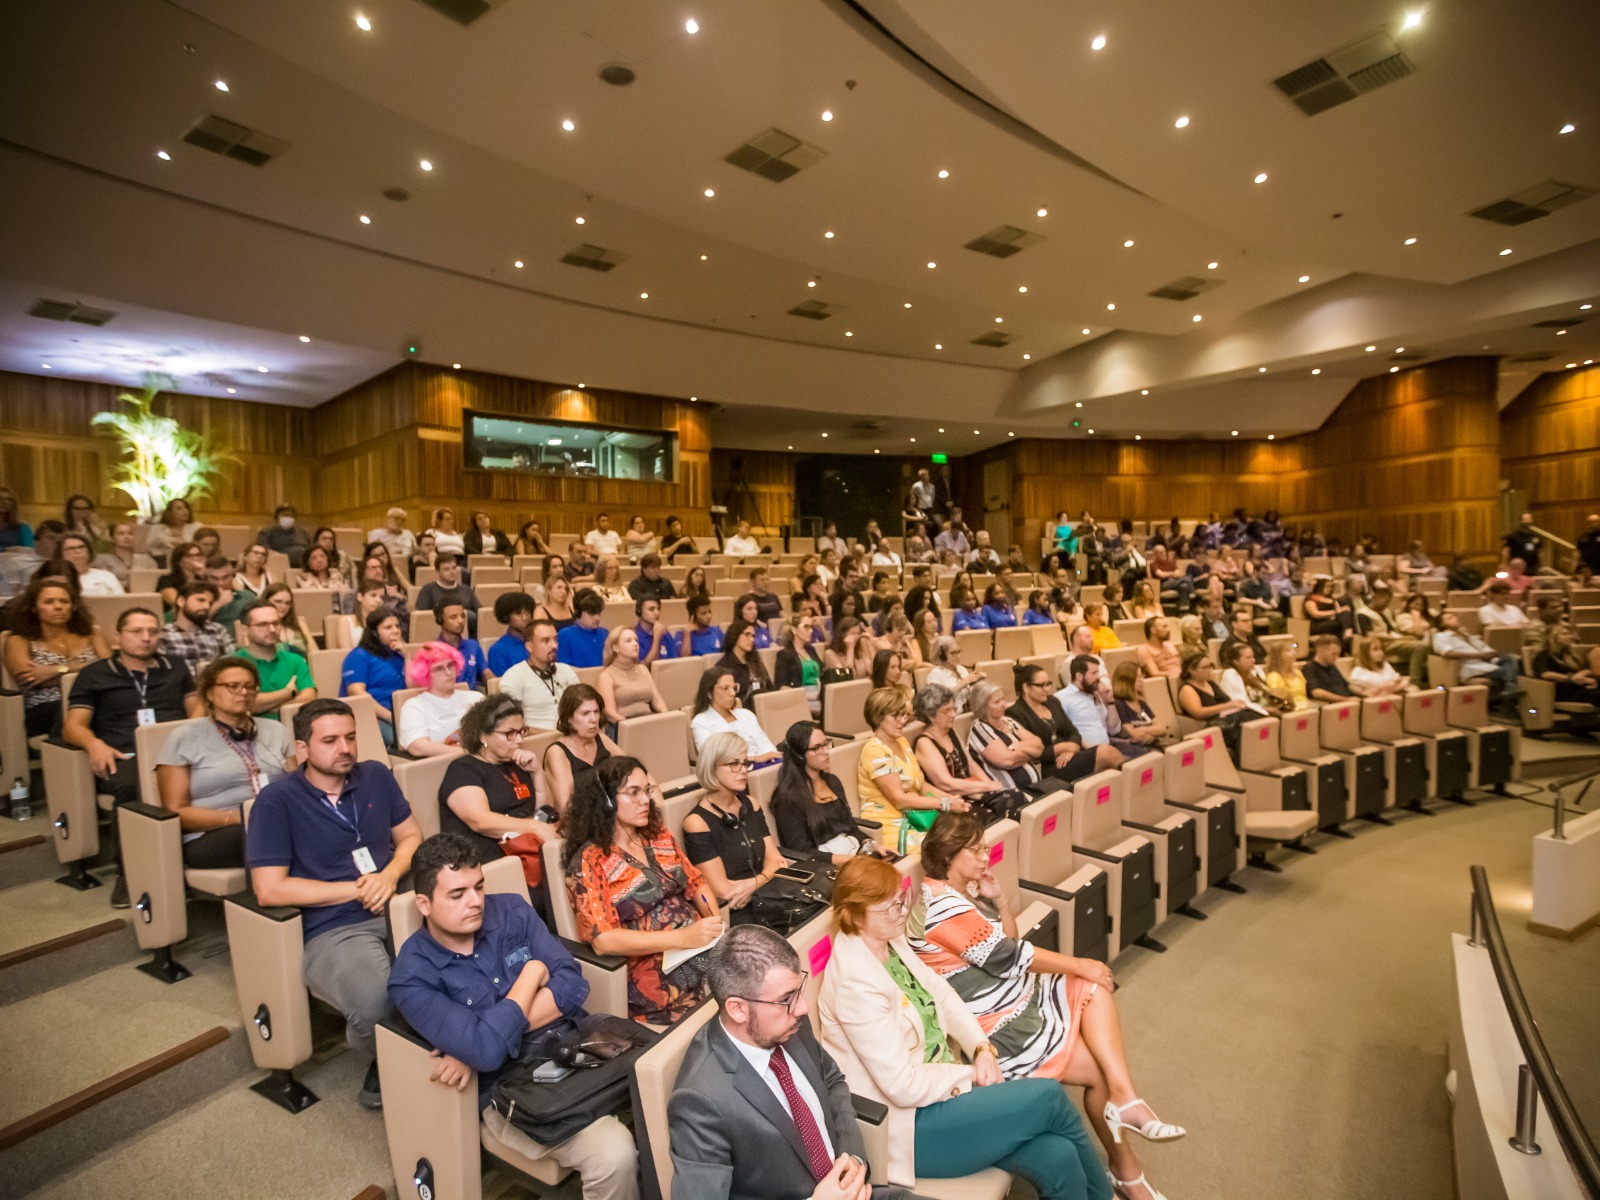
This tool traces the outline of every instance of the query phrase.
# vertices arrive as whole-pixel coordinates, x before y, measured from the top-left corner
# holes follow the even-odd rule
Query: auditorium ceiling
[[[169,369],[189,391],[312,406],[404,357],[589,386],[688,396],[720,405],[718,439],[743,447],[907,451],[941,423],[979,428],[974,444],[1021,436],[1262,436],[1315,428],[1359,377],[1465,352],[1502,355],[1504,401],[1539,373],[1600,356],[1600,173],[1600,7],[1580,0],[1389,2],[949,0],[59,0],[13,7],[0,54],[0,368],[130,382],[146,368]],[[39,299],[114,312],[103,326],[27,315]]]

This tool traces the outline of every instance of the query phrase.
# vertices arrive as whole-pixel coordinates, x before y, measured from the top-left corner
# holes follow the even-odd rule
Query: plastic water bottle
[[[10,814],[13,820],[20,821],[30,820],[33,813],[30,796],[29,789],[25,780],[20,776],[15,779],[9,794],[10,806]]]

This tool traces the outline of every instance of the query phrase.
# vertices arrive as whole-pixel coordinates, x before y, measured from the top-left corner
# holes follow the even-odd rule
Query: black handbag
[[[660,1036],[640,1023],[610,1015],[582,1013],[575,1017],[564,1017],[541,1029],[525,1034],[517,1060],[503,1068],[493,1085],[489,1102],[506,1120],[542,1146],[553,1146],[565,1142],[599,1118],[619,1112],[630,1104],[630,1079],[635,1061]],[[571,1069],[571,1073],[552,1081],[535,1080],[532,1072],[551,1061]]]
[[[729,910],[730,924],[760,924],[786,936],[816,916],[827,904],[827,898],[816,890],[795,880],[779,877],[770,880],[755,892],[741,908]]]

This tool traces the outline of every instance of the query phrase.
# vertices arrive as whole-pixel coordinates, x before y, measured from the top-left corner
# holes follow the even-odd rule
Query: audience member
[[[823,663],[813,639],[817,624],[811,616],[803,614],[781,626],[773,678],[775,688],[802,688],[810,701],[815,702],[820,699],[820,682]]]
[[[397,506],[387,509],[384,526],[371,530],[366,537],[368,542],[378,542],[384,545],[393,561],[408,563],[416,550],[416,536],[404,526],[408,516],[403,508]]]
[[[1092,651],[1097,655],[1104,654],[1106,650],[1121,648],[1122,643],[1114,628],[1106,622],[1106,609],[1103,604],[1095,603],[1083,605],[1083,613],[1085,624],[1090,631]]]
[[[605,722],[614,730],[621,720],[666,711],[666,706],[655,683],[652,672],[640,662],[638,635],[632,627],[619,626],[608,632],[604,653],[604,665],[596,681],[597,690],[602,699]]]
[[[1138,667],[1146,677],[1160,677],[1177,678],[1179,671],[1179,652],[1170,643],[1171,627],[1165,616],[1151,616],[1144,621],[1145,642],[1136,649]]]
[[[258,541],[246,548],[239,560],[239,566],[234,578],[234,590],[248,602],[258,599],[267,586],[277,580],[268,570],[268,549]]]
[[[686,656],[699,656],[722,653],[724,649],[724,638],[722,629],[712,623],[712,606],[709,597],[697,592],[687,601],[691,623],[686,636]]]
[[[1533,663],[1533,673],[1535,677],[1554,683],[1557,703],[1580,703],[1600,706],[1600,682],[1593,667],[1579,655],[1573,628],[1563,621],[1546,628],[1541,648]]]
[[[753,650],[761,650],[769,648],[772,644],[771,632],[767,624],[760,618],[758,598],[750,593],[745,593],[734,600],[734,618],[751,629],[754,640]],[[724,634],[725,645],[731,645],[731,623],[728,632]]]
[[[710,737],[722,732],[734,732],[744,738],[750,759],[760,765],[779,760],[781,756],[760,726],[751,710],[740,705],[738,676],[734,670],[720,663],[708,669],[702,676],[695,697],[691,730],[698,751]]]
[[[483,1131],[530,1161],[551,1160],[578,1173],[585,1200],[638,1200],[637,1153],[632,1135],[613,1114],[600,1116],[568,1139],[549,1146],[534,1141],[488,1101],[496,1078],[506,1069],[523,1069],[518,1059],[526,1037],[565,1019],[582,1018],[589,987],[574,959],[529,905],[513,894],[484,895],[481,847],[457,834],[443,832],[420,844],[413,858],[416,905],[425,922],[397,953],[387,988],[392,1004],[441,1057],[431,1082],[464,1090],[475,1071]]]
[[[585,534],[583,540],[584,544],[597,559],[618,554],[622,542],[621,534],[611,528],[609,512],[600,512],[596,519],[596,526]]]
[[[639,650],[640,662],[647,667],[659,660],[669,660],[679,657],[680,652],[679,639],[670,632],[661,618],[662,601],[648,597],[635,602],[636,623],[634,631]]]
[[[504,628],[504,632],[488,649],[486,659],[488,673],[501,678],[527,657],[526,639],[528,630],[534,618],[535,605],[531,597],[523,591],[505,593],[496,598],[494,605],[494,617]]]
[[[599,691],[587,684],[575,683],[563,690],[554,727],[562,735],[547,747],[544,754],[544,770],[550,781],[552,796],[557,813],[565,816],[575,792],[582,787],[601,763],[620,752],[603,727],[603,702]]]
[[[1493,579],[1484,590],[1485,603],[1478,608],[1477,615],[1481,628],[1522,628],[1529,624],[1530,618],[1523,608],[1511,602],[1511,588],[1505,580]],[[94,594],[86,590],[84,594]]]
[[[304,553],[312,542],[311,538],[297,522],[297,510],[291,505],[284,504],[275,509],[273,524],[258,531],[254,541],[267,550],[283,554],[288,558],[290,567],[299,568],[302,564]]]
[[[467,615],[468,630],[474,633],[480,602],[474,590],[464,579],[462,572],[462,559],[455,553],[441,551],[436,562],[436,579],[425,584],[418,590],[415,607],[420,611],[436,611],[446,604],[460,604]]]
[[[58,550],[60,557],[76,569],[79,594],[85,596],[110,596],[124,594],[126,589],[111,571],[91,565],[94,560],[93,542],[84,534],[68,533],[61,538]]]
[[[477,692],[456,687],[463,660],[459,651],[444,642],[431,642],[419,648],[406,666],[406,678],[411,687],[425,689],[406,700],[397,718],[396,739],[398,747],[414,757],[429,757],[456,753],[461,740],[460,732],[463,719],[479,698]]]
[[[1353,694],[1337,664],[1341,648],[1339,639],[1325,635],[1314,638],[1312,642],[1313,654],[1304,669],[1308,699],[1324,703],[1350,698]]]
[[[831,901],[839,930],[817,1000],[823,1044],[838,1062],[852,1092],[887,1105],[888,1182],[910,1188],[918,1178],[956,1178],[996,1165],[1024,1177],[1043,1200],[1110,1200],[1110,1183],[1061,1084],[1049,1078],[1003,1080],[997,1052],[957,992],[919,959],[906,940],[906,921],[915,898],[894,866],[860,857],[840,866]],[[952,1037],[970,1061],[962,1063],[949,1044]]]
[[[1485,682],[1491,689],[1491,702],[1509,715],[1515,715],[1514,700],[1521,690],[1517,681],[1520,665],[1516,656],[1499,654],[1480,638],[1464,629],[1457,614],[1446,609],[1440,617],[1440,627],[1433,639],[1433,654],[1460,661],[1460,680],[1464,684],[1476,681]]]
[[[686,570],[685,577],[678,594],[680,598],[691,601],[696,597],[703,596],[709,597],[709,585],[705,567],[697,563]]]
[[[621,565],[616,555],[602,556],[597,565],[592,589],[598,593],[604,602],[622,601],[632,599],[622,578]]]
[[[735,534],[726,539],[724,551],[727,555],[740,558],[753,557],[764,552],[762,547],[752,534],[751,522],[741,519],[737,525]]]
[[[1300,669],[1295,656],[1295,648],[1292,643],[1280,642],[1274,644],[1268,654],[1266,663],[1265,684],[1270,691],[1282,698],[1287,711],[1296,711],[1308,707],[1309,703],[1306,677]]]
[[[585,587],[579,591],[573,603],[575,618],[573,623],[559,630],[557,655],[561,661],[573,667],[598,667],[603,666],[607,632],[601,625],[601,618],[604,611],[604,601],[594,589]]]
[[[535,612],[535,621],[549,621],[558,632],[573,626],[576,620],[572,585],[564,575],[552,575],[543,586],[543,598]]]
[[[963,665],[960,644],[954,637],[939,637],[934,643],[929,660],[931,667],[927,682],[945,687],[953,693],[958,713],[968,709],[968,695],[973,684],[979,677]]]
[[[557,706],[564,691],[579,681],[572,666],[557,660],[557,629],[551,621],[536,618],[529,627],[525,658],[507,671],[500,679],[500,693],[516,700],[520,705],[528,726],[533,729],[553,729],[557,727]]]
[[[12,636],[5,641],[5,668],[23,691],[24,721],[26,736],[60,738],[63,722],[61,680],[67,675],[111,655],[111,649],[71,585],[37,576],[11,608]]]
[[[1000,583],[993,583],[985,591],[982,615],[988,628],[995,629],[1016,626],[1017,622],[1009,595]]]
[[[1539,574],[1542,563],[1541,557],[1545,538],[1540,530],[1535,528],[1531,512],[1522,512],[1518,525],[1503,538],[1500,560],[1502,567],[1508,567],[1512,560],[1520,559],[1524,570],[1531,576]]]
[[[562,824],[566,878],[580,937],[599,953],[628,958],[629,1015],[638,1021],[659,1025],[674,1025],[705,999],[703,955],[690,958],[668,973],[663,962],[666,952],[709,948],[723,933],[723,923],[714,897],[662,821],[660,790],[639,760],[619,755],[606,760],[574,796]]]
[[[166,657],[182,661],[196,678],[204,665],[212,660],[233,653],[235,644],[231,632],[220,623],[210,618],[218,593],[216,586],[202,578],[185,585],[178,594],[171,621],[162,628],[159,640],[159,652]]]
[[[1375,637],[1369,637],[1358,644],[1349,680],[1350,687],[1354,694],[1364,697],[1400,695],[1414,687],[1410,679],[1401,675],[1387,659],[1383,642]]]
[[[467,634],[469,616],[462,604],[452,601],[447,601],[434,608],[434,618],[440,630],[435,643],[447,646],[456,652],[460,660],[457,681],[465,684],[469,690],[478,691],[484,689],[490,671],[487,657],[478,641]]]
[[[145,543],[145,551],[170,568],[170,555],[175,547],[192,541],[196,530],[200,528],[187,501],[176,497],[168,502],[156,522],[149,525]]]
[[[954,555],[958,562],[965,563],[972,548],[967,535],[969,531],[962,518],[962,512],[958,506],[951,509],[951,518],[944,528],[934,537],[934,549],[942,556],[947,554]]]
[[[278,721],[281,708],[288,704],[302,704],[316,697],[316,691],[306,658],[281,643],[281,620],[277,608],[270,602],[257,601],[242,614],[245,642],[236,653],[257,668],[259,689],[251,711],[267,721]]]
[[[211,565],[201,548],[191,543],[178,543],[169,550],[169,568],[157,580],[156,589],[168,611],[175,607],[177,595],[188,583],[207,578],[216,583],[217,579],[211,572]],[[224,557],[216,571],[226,571],[226,586],[229,600],[232,601],[233,566]]]
[[[991,545],[990,535],[987,530],[977,530],[972,548],[966,555],[966,562],[968,570],[975,574],[992,574],[1001,564],[1000,556]]]
[[[770,830],[764,813],[748,796],[748,777],[752,766],[744,738],[732,731],[709,736],[699,747],[696,775],[703,792],[700,802],[686,815],[683,824],[683,848],[716,899],[733,911],[729,921],[739,923],[752,897],[774,877],[785,861]]]
[[[957,710],[954,695],[948,688],[936,683],[929,683],[917,692],[913,704],[914,715],[923,725],[913,744],[914,753],[930,787],[940,794],[963,798],[992,798],[1005,789],[971,761],[953,727]]]
[[[115,576],[124,592],[131,590],[131,571],[136,570],[157,570],[157,564],[149,554],[136,550],[136,527],[132,522],[117,522],[110,531],[110,545],[93,560],[94,567],[108,571]],[[0,538],[0,548],[4,548],[4,541]]]
[[[903,692],[895,689],[878,689],[869,693],[862,713],[871,732],[860,753],[857,781],[860,815],[864,820],[879,822],[881,845],[902,855],[918,845],[929,817],[910,817],[913,812],[965,811],[969,804],[963,797],[938,791],[929,784],[919,761],[903,732],[912,715],[912,705]]]
[[[1124,728],[1119,709],[1107,700],[1101,677],[1103,667],[1100,659],[1087,655],[1077,655],[1070,660],[1068,666],[1069,682],[1052,696],[1078,734],[1082,745],[1096,750],[1095,770],[1101,769],[1100,747],[1109,747],[1125,758],[1136,757],[1152,749],[1151,738],[1142,738]],[[1048,679],[1043,686],[1049,687]]]
[[[660,551],[662,559],[670,566],[680,554],[692,554],[696,552],[693,539],[684,533],[681,519],[673,514],[667,518],[665,535],[662,540]]]
[[[724,637],[725,651],[716,665],[732,672],[738,681],[740,704],[748,706],[756,693],[772,690],[774,685],[765,665],[757,650],[756,634],[759,627],[737,617],[729,626]]]
[[[626,592],[636,602],[647,599],[662,601],[674,598],[674,585],[661,574],[662,560],[658,553],[646,553],[639,561],[640,573],[626,585]]]
[[[1255,653],[1249,641],[1242,640],[1223,644],[1219,653],[1222,669],[1217,685],[1224,695],[1243,704],[1248,711],[1260,716],[1274,715],[1290,707],[1289,701],[1271,691],[1256,663]]]
[[[1018,664],[1014,669],[1014,684],[1019,698],[1004,713],[1041,743],[1042,752],[1037,758],[1037,766],[1043,774],[1071,783],[1096,771],[1120,768],[1125,756],[1107,741],[1099,744],[1088,745],[1054,693],[1048,672],[1038,664]],[[1099,660],[1081,655],[1070,662],[1073,684],[1094,682],[1090,674],[1099,670]],[[980,715],[980,721],[992,729],[994,723]],[[995,706],[991,698],[990,711]]]
[[[386,550],[380,545],[375,545],[362,560],[362,581],[373,580],[384,584],[384,607],[398,619],[403,632],[408,632],[411,607],[408,591],[396,572]],[[422,599],[420,590],[417,598]]]
[[[466,555],[499,555],[509,557],[512,552],[512,544],[505,532],[495,527],[490,514],[478,509],[471,514],[471,527],[463,537],[463,550]]]
[[[416,547],[408,563],[404,563],[410,580],[414,583],[425,570],[434,570],[438,555],[436,537],[432,530],[423,532],[416,540]]]
[[[378,609],[367,616],[360,641],[344,658],[341,669],[340,696],[369,695],[376,704],[380,730],[385,745],[393,750],[396,744],[392,710],[392,693],[405,687],[405,668],[404,643],[398,618],[386,610]]]
[[[420,826],[386,765],[357,760],[355,719],[348,706],[336,700],[317,700],[303,706],[294,717],[295,757],[300,767],[265,786],[257,796],[246,835],[246,858],[258,903],[300,908],[304,943],[302,975],[310,992],[345,1015],[347,1044],[367,1057],[375,1055],[374,1026],[393,1011],[385,992],[390,970],[386,909],[422,840]],[[364,1108],[383,1106],[375,1057],[357,1097]]]
[[[831,771],[831,743],[818,724],[802,720],[791,725],[782,744],[782,761],[770,804],[778,844],[786,854],[803,857],[823,857],[837,865],[860,853],[882,854],[887,852],[872,838],[870,829],[857,824],[850,808],[843,785]]]
[[[465,536],[457,531],[454,510],[446,505],[434,509],[432,516],[432,525],[427,532],[433,535],[437,552],[441,555],[448,554],[461,555],[465,553]]]
[[[1225,741],[1237,736],[1238,715],[1246,708],[1245,703],[1231,698],[1218,687],[1214,677],[1214,668],[1208,653],[1184,652],[1180,668],[1180,685],[1177,697],[1178,707],[1181,713],[1205,725],[1222,729]]]
[[[194,688],[206,719],[186,722],[168,735],[157,758],[155,774],[161,807],[178,814],[184,867],[199,869],[243,868],[245,864],[243,806],[273,780],[295,767],[293,736],[280,722],[257,722],[251,712],[260,677],[249,659],[229,657],[212,660],[200,672]]]
[[[335,612],[339,611],[339,599],[350,589],[345,574],[334,565],[333,555],[321,545],[314,544],[306,550],[301,572],[296,584],[298,588],[305,590],[332,591],[335,595]]]
[[[1157,718],[1152,708],[1142,697],[1140,676],[1136,664],[1122,662],[1112,674],[1110,703],[1117,716],[1123,735],[1133,743],[1141,746],[1154,747],[1173,732],[1162,719]],[[1100,690],[1103,699],[1105,690],[1103,677]]]
[[[21,518],[19,501],[16,492],[10,487],[0,486],[0,551],[33,546],[33,532],[31,526]]]

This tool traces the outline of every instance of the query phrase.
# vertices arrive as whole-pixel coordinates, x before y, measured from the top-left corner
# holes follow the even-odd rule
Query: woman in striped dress
[[[937,818],[922,842],[923,904],[908,921],[907,938],[921,961],[949,984],[978,1019],[996,1052],[1005,1079],[1041,1076],[1085,1088],[1084,1108],[1108,1155],[1115,1192],[1126,1200],[1162,1200],[1147,1180],[1124,1132],[1137,1133],[1153,1142],[1181,1138],[1186,1130],[1161,1122],[1136,1092],[1126,1061],[1119,1018],[1110,992],[1111,972],[1105,963],[1044,951],[1017,937],[1017,925],[999,883],[990,873],[981,820],[970,813],[946,813]]]

